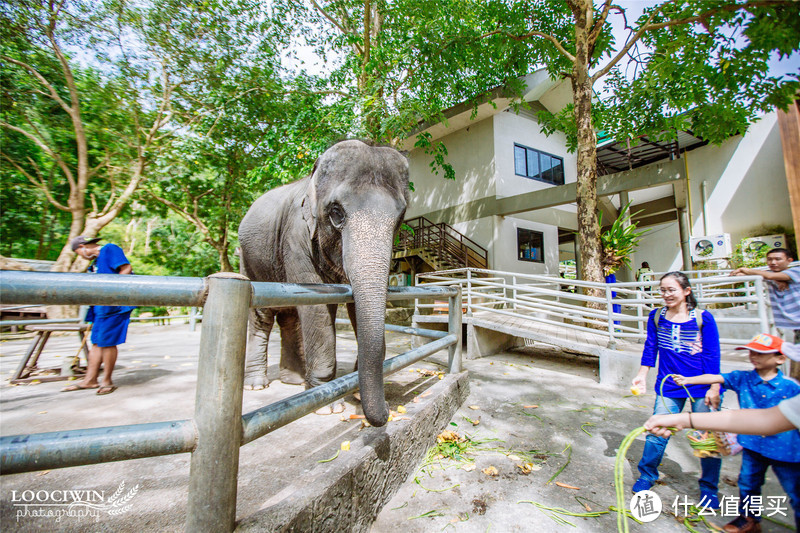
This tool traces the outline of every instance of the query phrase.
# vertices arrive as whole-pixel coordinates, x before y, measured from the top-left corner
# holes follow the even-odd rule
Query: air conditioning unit
[[[694,237],[690,238],[690,251],[692,260],[696,262],[701,261],[729,258],[732,254],[732,250],[730,234],[724,233],[724,234]]]
[[[389,286],[407,286],[409,285],[408,281],[409,275],[402,273],[396,274],[390,274],[388,282]]]
[[[742,253],[745,259],[753,261],[761,250],[769,250],[775,248],[786,248],[786,236],[782,234],[775,234],[777,235],[759,236],[742,240],[741,245]]]

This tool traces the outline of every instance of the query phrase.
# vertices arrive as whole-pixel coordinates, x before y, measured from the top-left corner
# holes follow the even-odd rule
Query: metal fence
[[[456,269],[416,275],[417,287],[445,286],[459,286],[462,291],[462,305],[468,316],[481,312],[515,317],[592,333],[608,335],[610,347],[619,339],[645,339],[649,311],[664,304],[658,292],[659,281],[606,284],[539,275],[532,275],[481,269]],[[719,325],[751,326],[735,330],[743,336],[720,337],[720,342],[727,344],[744,344],[752,337],[747,331],[754,329],[765,332],[774,330],[764,279],[760,276],[740,276],[719,275],[689,280],[700,304],[711,308]],[[416,303],[415,315],[435,313],[442,304]],[[585,294],[588,289],[598,289],[603,296],[598,297]]]
[[[3,302],[9,304],[92,305],[164,305],[205,307],[201,333],[194,419],[186,420],[0,437],[0,472],[7,474],[190,452],[191,461],[186,531],[232,531],[235,525],[236,493],[240,447],[356,390],[359,378],[355,372],[241,416],[248,312],[251,307],[273,307],[354,302],[351,289],[348,285],[305,285],[252,282],[237,274],[224,273],[202,278],[43,273],[1,271],[0,282]],[[461,372],[461,295],[458,287],[429,287],[425,288],[389,288],[388,300],[448,298],[450,311],[448,332],[401,327],[404,332],[436,340],[384,361],[384,374],[390,374],[445,348],[449,349],[449,372]]]

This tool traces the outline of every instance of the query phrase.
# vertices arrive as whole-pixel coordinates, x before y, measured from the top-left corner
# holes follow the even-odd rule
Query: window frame
[[[544,232],[542,231],[517,227],[517,260],[520,261],[544,264],[545,262],[545,253]],[[540,259],[527,258],[521,253],[522,249],[521,242],[522,232],[526,232],[530,234],[538,234],[541,245],[540,246],[541,254]],[[529,243],[532,241],[528,238],[525,242]]]
[[[513,156],[515,171],[515,175],[557,186],[565,184],[565,179],[564,158],[560,156],[529,147],[515,142]],[[530,168],[529,159],[529,155],[532,151],[538,157],[536,162],[538,173],[534,176],[527,174]],[[524,166],[525,170],[525,174],[520,174],[517,167],[517,148],[523,150],[525,157]],[[542,156],[557,160],[561,164],[552,165],[543,171]],[[560,181],[555,178],[555,169],[560,166],[561,170],[560,175]],[[544,176],[545,172],[550,172],[552,178],[547,180]]]

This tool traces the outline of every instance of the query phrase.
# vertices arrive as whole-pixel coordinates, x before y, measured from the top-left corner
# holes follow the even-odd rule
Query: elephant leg
[[[296,307],[290,310],[278,313],[277,320],[281,333],[280,381],[287,384],[299,385],[304,383],[305,369],[303,349],[300,326],[300,322]]]
[[[306,388],[317,386],[330,381],[335,378],[336,372],[335,345],[335,306],[316,305],[298,307],[298,312],[302,331],[303,351],[305,357],[306,369],[305,380]],[[343,402],[339,401],[315,411],[319,414],[329,414],[342,412],[344,408]]]
[[[274,312],[269,309],[262,309],[252,308],[249,314],[247,348],[245,366],[244,388],[251,390],[260,390],[268,387],[269,381],[267,375],[267,353],[269,336],[274,323]]]

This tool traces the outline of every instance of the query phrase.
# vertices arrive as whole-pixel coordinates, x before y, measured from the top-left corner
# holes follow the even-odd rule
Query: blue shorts
[[[127,312],[100,317],[94,317],[91,339],[93,345],[101,347],[113,347],[125,343],[131,312]]]

